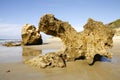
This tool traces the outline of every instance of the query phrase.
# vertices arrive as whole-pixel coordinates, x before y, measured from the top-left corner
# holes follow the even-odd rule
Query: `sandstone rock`
[[[49,66],[52,67],[61,67],[61,68],[66,66],[64,59],[59,55],[54,52],[50,52],[52,53],[48,53],[42,56],[41,55],[29,60],[25,61],[26,64],[29,64],[35,67],[40,68],[45,68]]]
[[[113,46],[112,43],[113,43],[112,39],[114,35],[115,32],[111,29],[103,24],[102,22],[94,21],[93,19],[89,19],[87,23],[84,26],[84,31],[80,32],[78,32],[67,22],[62,21],[54,17],[54,15],[50,14],[45,14],[41,19],[38,26],[39,26],[38,32],[44,32],[46,34],[61,38],[65,46],[65,50],[64,48],[63,51],[56,52],[50,53],[45,54],[47,55],[38,56],[32,59],[26,61],[24,62],[33,66],[44,68],[49,66],[52,67],[65,67],[67,61],[73,61],[79,59],[84,58],[89,62],[87,63],[91,64],[95,61],[93,59],[99,60],[96,56],[100,57],[103,56],[110,58],[112,57],[111,53],[109,53],[109,49]]]
[[[21,34],[22,38],[22,44],[25,45],[35,45],[42,44],[42,39],[40,34],[37,30],[34,25],[27,24],[23,26],[22,31],[22,36]]]
[[[112,54],[110,52],[109,54],[109,49],[113,46],[113,42],[112,38],[113,38],[115,32],[113,30],[106,26],[101,22],[95,21],[91,19],[89,19],[87,23],[87,24],[84,25],[84,30],[82,35],[84,36],[82,37],[86,37],[84,39],[84,43],[83,45],[86,53],[85,54],[86,59],[89,61],[92,61],[89,63],[92,63],[94,56],[98,54],[102,56],[109,57],[107,58],[112,58]]]
[[[91,61],[90,63],[91,63],[93,59],[96,54],[97,54],[108,57],[109,58],[111,58],[111,53],[108,52],[108,49],[112,47],[112,42],[113,44],[112,38],[114,35],[114,31],[110,29],[110,28],[106,26],[101,22],[95,21],[91,19],[88,20],[87,24],[85,24],[84,29],[85,30],[81,32],[77,32],[68,22],[64,22],[54,17],[55,16],[51,14],[47,14],[45,15],[41,18],[41,19],[39,23],[39,31],[41,31],[49,35],[55,36],[61,38],[61,39],[64,43],[66,47],[65,52],[64,50],[64,54],[67,54],[67,59],[70,60],[76,60],[74,59],[78,58],[82,56],[86,56],[84,57],[89,61]]]
[[[18,42],[14,41],[16,42],[13,41],[9,41],[11,42],[6,42],[1,45],[9,47],[17,46],[21,46],[21,41],[16,41]]]
[[[76,30],[72,27],[71,26],[68,22],[64,22],[60,20],[58,20],[58,19],[53,16],[55,15],[50,14],[44,15],[41,19],[38,26],[39,26],[39,31],[41,31],[49,35],[55,36],[61,38],[61,39],[66,46],[65,55],[66,53],[68,58],[69,56],[70,60],[76,59],[74,58],[81,56],[79,55],[82,55],[75,51],[81,46],[82,41],[81,43],[81,41],[76,41],[78,38],[78,34]]]

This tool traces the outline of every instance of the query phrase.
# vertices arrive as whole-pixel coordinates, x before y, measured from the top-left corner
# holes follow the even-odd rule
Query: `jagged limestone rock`
[[[65,54],[69,54],[66,56],[68,57],[72,60],[76,58],[77,57],[81,56],[81,51],[82,53],[81,49],[78,53],[78,50],[76,53],[76,50],[80,48],[82,44],[82,42],[80,41],[76,41],[78,38],[78,34],[76,30],[72,27],[71,26],[68,22],[64,22],[60,20],[58,20],[58,19],[53,16],[55,15],[49,14],[48,15],[44,15],[41,19],[39,23],[39,31],[41,31],[49,35],[55,36],[61,38],[61,39],[64,43],[66,47]]]
[[[42,38],[40,34],[37,30],[34,25],[29,24],[25,24],[22,29],[22,36],[21,34],[22,38],[22,44],[25,45],[35,45],[42,44]]]
[[[103,24],[102,22],[94,21],[93,19],[89,19],[87,23],[84,26],[84,31],[80,32],[78,32],[67,22],[62,21],[54,17],[55,16],[51,14],[47,14],[43,16],[40,21],[38,27],[39,27],[38,32],[44,32],[46,34],[61,38],[65,46],[65,50],[64,48],[63,51],[51,53],[49,53],[44,56],[38,56],[32,59],[25,62],[26,63],[34,66],[45,68],[43,67],[52,66],[54,62],[55,63],[54,66],[62,67],[57,63],[59,63],[63,66],[65,66],[65,61],[71,61],[69,60],[75,61],[73,60],[80,59],[82,57],[83,57],[87,60],[89,64],[93,63],[93,59],[97,59],[95,58],[93,58],[97,55],[104,56],[110,58],[112,57],[111,53],[109,53],[109,49],[113,46],[112,43],[113,43],[112,39],[114,35],[114,31],[108,27]],[[51,56],[52,54],[52,58]]]
[[[83,44],[85,51],[85,56],[88,61],[90,61],[91,64],[93,60],[93,59],[96,54],[98,54],[102,56],[109,57],[107,58],[112,58],[112,56],[110,52],[109,54],[109,49],[113,46],[113,42],[112,38],[113,38],[115,32],[113,30],[106,26],[101,22],[95,21],[91,19],[89,19],[87,23],[87,24],[84,25],[84,30],[82,36],[85,37],[83,41],[84,41],[84,46]]]
[[[108,49],[112,47],[112,42],[113,44],[112,38],[114,35],[114,31],[110,29],[110,28],[106,26],[101,22],[95,21],[91,19],[88,20],[87,24],[84,25],[84,31],[80,32],[78,32],[67,22],[62,21],[54,17],[55,16],[51,14],[47,14],[45,15],[44,15],[41,19],[39,23],[39,31],[41,31],[49,35],[55,36],[61,38],[61,39],[65,45],[66,47],[65,51],[63,52],[68,55],[67,56],[68,60],[70,59],[71,60],[76,60],[74,59],[78,58],[82,56],[85,56],[88,61],[89,61],[94,58],[95,55],[98,54],[103,55],[101,56],[106,56],[110,58],[111,57],[111,53],[109,53]]]
[[[24,62],[27,64],[29,64],[33,66],[39,68],[37,67],[41,68],[45,68],[49,66],[52,67],[61,67],[61,68],[66,66],[64,59],[61,57],[62,56],[57,54],[54,52],[50,52],[52,53],[48,53],[44,55],[40,55],[34,58]]]

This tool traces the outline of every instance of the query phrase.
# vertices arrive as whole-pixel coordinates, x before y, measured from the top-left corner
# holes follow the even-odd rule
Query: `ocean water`
[[[29,57],[28,58],[32,56],[34,57],[40,54],[44,54],[43,55],[49,52],[54,52],[58,50],[59,49],[41,49],[37,50],[31,47],[29,48],[25,48],[21,46],[16,46],[10,47],[2,46],[3,43],[12,41],[13,42],[17,42],[21,40],[17,39],[0,39],[0,63],[4,63],[15,62],[24,62],[22,61],[26,59],[23,58]],[[23,56],[24,53],[25,56]]]
[[[20,62],[22,59],[22,55],[21,57],[22,50],[21,46],[15,47],[9,47],[3,46],[1,45],[7,42],[17,42],[21,40],[19,39],[0,39],[0,63],[13,62]]]

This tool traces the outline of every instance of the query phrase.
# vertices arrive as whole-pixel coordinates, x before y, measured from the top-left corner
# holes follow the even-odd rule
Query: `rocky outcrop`
[[[25,45],[35,45],[42,44],[42,38],[40,34],[37,30],[34,25],[29,24],[25,24],[22,29],[22,36],[21,34],[22,38],[22,44]]]
[[[17,46],[21,46],[21,41],[9,41],[11,42],[6,42],[1,45],[9,47]]]
[[[111,57],[111,55],[108,51],[108,49],[112,47],[112,38],[114,35],[114,31],[109,28],[106,26],[101,22],[95,21],[91,19],[88,20],[87,24],[84,25],[84,31],[82,32],[77,32],[68,22],[64,22],[54,17],[55,16],[51,14],[48,14],[44,15],[41,19],[39,23],[39,31],[41,31],[49,35],[55,36],[61,38],[61,39],[64,43],[66,47],[65,52],[64,50],[64,54],[67,54],[68,60],[71,59],[69,60],[74,60],[79,57],[84,56],[89,60],[89,59],[93,59],[96,54],[99,54],[104,56]]]
[[[59,53],[57,52],[51,54],[55,56],[50,57],[51,53],[48,53],[48,54],[44,56],[40,57],[39,56],[34,58],[31,60],[26,61],[26,63],[34,65],[46,67],[47,66],[51,66],[53,62],[58,63],[53,66],[59,66],[58,64],[60,60],[60,64],[65,65],[65,62],[63,61],[73,61],[79,59],[84,58],[89,62],[87,63],[91,64],[93,63],[96,56],[97,55],[104,56],[110,58],[112,57],[111,53],[109,53],[109,49],[113,46],[112,43],[113,43],[112,39],[114,35],[114,31],[108,27],[103,24],[102,22],[94,21],[93,19],[89,19],[87,23],[84,26],[84,31],[80,32],[78,32],[67,22],[62,21],[54,17],[55,16],[51,14],[47,14],[43,16],[40,21],[38,27],[39,25],[39,29],[38,31],[44,32],[46,34],[61,38],[65,46],[65,49]],[[51,59],[47,61],[47,62],[49,63],[45,63],[46,61],[44,61],[48,59]],[[62,55],[63,56],[58,56],[58,55]],[[49,56],[46,58],[47,55]],[[52,63],[51,61],[52,59]],[[62,60],[62,64],[61,62]]]
[[[113,41],[112,39],[114,35],[115,31],[114,31],[107,26],[106,26],[101,22],[95,21],[91,19],[89,19],[87,23],[87,24],[84,25],[84,30],[81,34],[80,36],[81,36],[83,43],[84,48],[83,48],[85,55],[85,56],[89,63],[92,63],[94,58],[94,56],[99,54],[100,56],[104,56],[110,58],[111,60],[112,56],[112,55],[109,51],[109,50],[113,45]]]
[[[52,52],[44,55],[40,55],[32,59],[25,61],[26,64],[29,64],[35,67],[40,68],[53,67],[65,67],[66,65],[64,60],[61,55],[56,54],[55,52]]]

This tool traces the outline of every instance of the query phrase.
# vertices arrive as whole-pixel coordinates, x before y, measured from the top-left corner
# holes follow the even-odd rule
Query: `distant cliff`
[[[116,31],[115,35],[118,36],[120,36],[120,19],[118,19],[114,21],[106,25],[108,25],[108,26]]]

